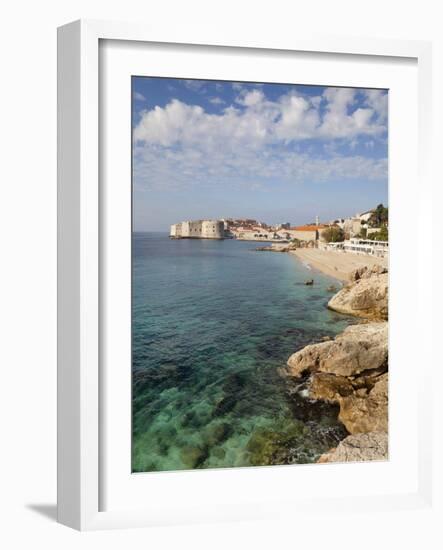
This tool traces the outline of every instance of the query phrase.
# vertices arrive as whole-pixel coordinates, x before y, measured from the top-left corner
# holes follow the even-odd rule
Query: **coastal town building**
[[[363,226],[367,223],[361,219],[358,214],[352,217],[346,218],[342,218],[334,221],[334,224],[341,228],[349,237],[353,237],[359,235]]]
[[[369,220],[373,214],[373,210],[370,210],[363,213],[357,213],[353,216],[346,218],[340,218],[330,222],[330,226],[331,224],[337,225],[342,228],[349,238],[356,237],[360,235],[363,229],[367,229]]]
[[[281,241],[282,237],[275,231],[271,229],[267,229],[259,227],[251,228],[245,228],[241,227],[234,230],[233,231],[234,236],[239,240],[264,241]]]
[[[224,239],[224,222],[221,220],[197,220],[193,221],[184,221],[170,226],[170,238],[189,238],[212,239]]]
[[[276,224],[274,227],[275,230],[277,231],[285,229],[290,229],[291,224],[288,222],[284,223]]]
[[[369,221],[374,211],[370,210],[360,214],[356,214],[352,217],[336,219],[327,223],[320,223],[319,216],[314,217],[316,222],[292,227],[288,222],[269,225],[251,218],[225,218],[213,220],[190,220],[171,225],[170,232],[170,238],[177,238],[226,239],[231,238],[242,240],[275,242],[286,243],[291,241],[300,242],[300,246],[304,246],[324,249],[326,245],[323,235],[324,230],[329,227],[340,227],[344,232],[345,243],[335,243],[335,248],[343,251],[369,253],[375,255],[381,255],[388,245],[370,245],[381,241],[371,241],[370,236],[374,233],[378,233],[380,228],[369,227]],[[362,243],[364,238],[366,244],[356,246],[356,238]]]
[[[367,239],[353,238],[343,241],[344,242],[329,243],[322,246],[325,250],[333,250],[351,253],[369,255],[379,257],[387,257],[389,249],[389,245],[388,241],[379,241]]]
[[[360,222],[365,222],[367,223],[371,217],[374,211],[372,209],[361,214],[357,214],[356,217],[357,217],[362,221]]]
[[[349,252],[361,254],[367,254],[380,257],[385,257],[388,253],[388,249],[389,245],[387,241],[379,241],[364,239],[353,238],[347,241],[344,241],[343,245],[343,249],[345,252]]]
[[[311,225],[305,225],[293,227],[289,229],[282,230],[278,231],[278,235],[285,239],[289,240],[296,239],[300,241],[311,241],[316,242],[322,239],[321,233],[327,226],[323,224],[313,224]]]

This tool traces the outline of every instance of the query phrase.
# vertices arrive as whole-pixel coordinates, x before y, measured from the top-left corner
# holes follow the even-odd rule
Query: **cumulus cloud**
[[[361,140],[372,144],[367,147],[373,149],[375,141],[386,139],[387,111],[387,93],[377,90],[359,90],[343,88],[326,88],[321,95],[308,96],[292,92],[270,101],[258,87],[244,87],[233,83],[237,95],[234,105],[229,105],[217,114],[207,112],[200,105],[189,105],[177,99],[171,100],[167,105],[142,112],[138,123],[134,130],[134,161],[136,181],[159,185],[228,184],[233,181],[256,182],[266,178],[276,178],[288,182],[340,180],[354,178],[377,179],[386,178],[388,161],[356,154],[349,156],[339,152],[338,143],[345,142],[350,150]],[[309,144],[322,144],[323,155],[308,153]],[[221,105],[223,99],[211,98],[212,103]]]
[[[279,110],[279,116],[275,125],[275,134],[277,138],[287,141],[299,140],[312,138],[319,132],[320,126],[320,122],[319,109],[306,99],[300,96],[294,94],[283,97],[280,101]]]
[[[210,114],[204,111],[202,107],[194,105],[188,105],[175,99],[163,108],[158,106],[151,110],[143,113],[140,121],[134,131],[134,139],[138,142],[168,146],[179,144],[182,146],[202,148],[207,150],[217,148],[221,145],[225,147],[236,147],[240,144],[251,147],[265,139],[266,135],[266,120],[262,117],[256,117],[252,111],[243,112],[233,107],[226,108],[221,115]]]
[[[213,143],[230,141],[234,144],[241,142],[248,142],[254,146],[257,140],[269,143],[290,142],[313,139],[351,139],[357,136],[381,136],[386,130],[387,104],[387,95],[377,90],[360,91],[346,88],[327,88],[321,97],[308,98],[296,93],[287,94],[274,101],[268,100],[260,89],[243,90],[236,99],[237,107],[230,106],[221,113],[216,115],[207,113],[199,106],[186,104],[175,99],[163,108],[157,107],[143,113],[133,135],[137,141],[167,145],[177,142],[188,144],[196,143],[200,140]],[[357,93],[363,96],[357,104]]]
[[[236,103],[248,107],[252,107],[256,105],[262,104],[265,98],[265,97],[262,91],[257,89],[254,89],[250,91],[246,90],[242,90],[242,93],[236,99]]]
[[[371,101],[366,97],[365,103],[371,106],[353,108],[356,102],[357,90],[346,88],[329,88],[324,92],[324,96],[327,102],[326,110],[321,127],[319,129],[321,136],[333,138],[351,138],[358,135],[375,135],[380,134],[385,131],[385,127],[378,122],[383,122],[381,113],[376,113],[375,105],[375,101]]]
[[[388,94],[381,90],[366,90],[365,95],[366,104],[374,111],[376,118],[381,124],[385,124],[387,119],[388,109]]]

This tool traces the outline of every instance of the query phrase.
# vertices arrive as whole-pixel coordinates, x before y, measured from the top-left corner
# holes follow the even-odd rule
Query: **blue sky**
[[[381,202],[387,205],[388,187],[388,141],[387,136],[388,114],[388,96],[387,91],[316,86],[248,83],[160,78],[132,77],[132,96],[134,229],[138,231],[167,231],[170,224],[187,219],[234,217],[255,218],[269,223],[290,222],[294,225],[313,221],[317,215],[324,221],[365,211]]]

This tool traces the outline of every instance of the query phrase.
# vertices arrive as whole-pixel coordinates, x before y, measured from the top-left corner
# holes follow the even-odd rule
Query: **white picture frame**
[[[393,64],[406,59],[413,60],[417,67],[418,101],[414,107],[418,115],[418,143],[417,160],[421,215],[431,199],[432,184],[429,169],[431,114],[430,104],[431,44],[418,42],[306,36],[247,39],[239,37],[206,39],[205,35],[188,37],[185,30],[166,36],[142,25],[95,21],[78,21],[59,28],[58,83],[59,87],[58,122],[58,280],[58,522],[82,530],[197,522],[225,519],[245,519],[282,516],[284,507],[275,505],[280,499],[306,514],[333,505],[342,513],[358,505],[367,510],[430,507],[432,499],[431,436],[429,423],[420,420],[431,417],[431,402],[425,397],[424,386],[430,384],[431,367],[423,368],[417,389],[417,458],[411,465],[416,473],[410,484],[382,494],[343,494],[338,498],[314,490],[312,498],[292,499],[278,488],[286,483],[289,467],[275,468],[156,474],[155,485],[160,486],[168,479],[168,492],[180,481],[182,491],[213,483],[220,485],[250,483],[251,492],[248,502],[235,503],[235,495],[222,497],[220,505],[187,506],[184,502],[168,510],[168,505],[132,506],[127,501],[113,502],[112,510],[103,509],[101,485],[106,477],[103,454],[108,448],[103,440],[104,390],[101,385],[103,369],[100,347],[102,315],[101,303],[106,295],[100,285],[103,267],[102,231],[107,228],[99,222],[104,207],[100,184],[100,48],[102,41],[124,41],[128,44],[172,44],[176,47],[194,45],[209,56],[214,47],[228,49],[231,56],[260,51],[284,56],[289,52],[301,52],[317,55],[329,54],[352,57],[389,58]],[[414,280],[419,286],[427,274],[419,267],[431,262],[432,242],[427,242],[415,252],[419,266]],[[339,474],[338,465],[325,465],[306,475],[317,477],[319,485]],[[429,315],[431,289],[427,285],[416,298],[418,315]],[[355,480],[360,474],[359,465],[346,464],[347,474]],[[256,485],[260,475],[265,495],[255,497],[252,487]],[[155,484],[153,476],[144,483]]]

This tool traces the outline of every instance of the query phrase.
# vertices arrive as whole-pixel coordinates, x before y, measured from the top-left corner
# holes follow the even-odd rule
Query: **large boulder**
[[[350,273],[349,278],[350,281],[355,281],[364,278],[369,278],[374,275],[378,275],[383,274],[388,272],[388,268],[380,264],[376,264],[372,266],[363,266],[356,269]]]
[[[333,340],[310,345],[290,356],[287,363],[286,374],[297,377],[306,371],[327,373],[343,377],[356,376],[367,370],[378,369],[387,365],[388,355],[388,322],[378,322],[349,326]]]
[[[388,436],[386,432],[371,432],[369,433],[351,435],[342,440],[337,447],[322,455],[318,460],[319,463],[365,461],[388,460]]]
[[[338,403],[341,396],[348,396],[353,394],[355,390],[352,382],[349,378],[332,374],[317,372],[311,376],[308,392],[311,399],[324,401],[330,403]]]
[[[287,376],[298,378],[304,374],[309,374],[308,395],[310,399],[339,404],[339,419],[350,434],[388,431],[388,322],[382,321],[353,325],[348,327],[333,340],[307,346],[290,357],[284,372]]]
[[[371,272],[369,277],[365,272],[364,276],[359,275],[359,278],[342,289],[332,297],[328,304],[329,308],[340,313],[372,319],[388,319],[388,273],[383,273]]]
[[[372,389],[367,393],[362,389],[344,396],[340,395],[338,397],[340,408],[339,418],[343,423],[346,428],[351,434],[364,433],[375,431],[380,431],[387,432],[388,428],[388,372],[379,377]]]

